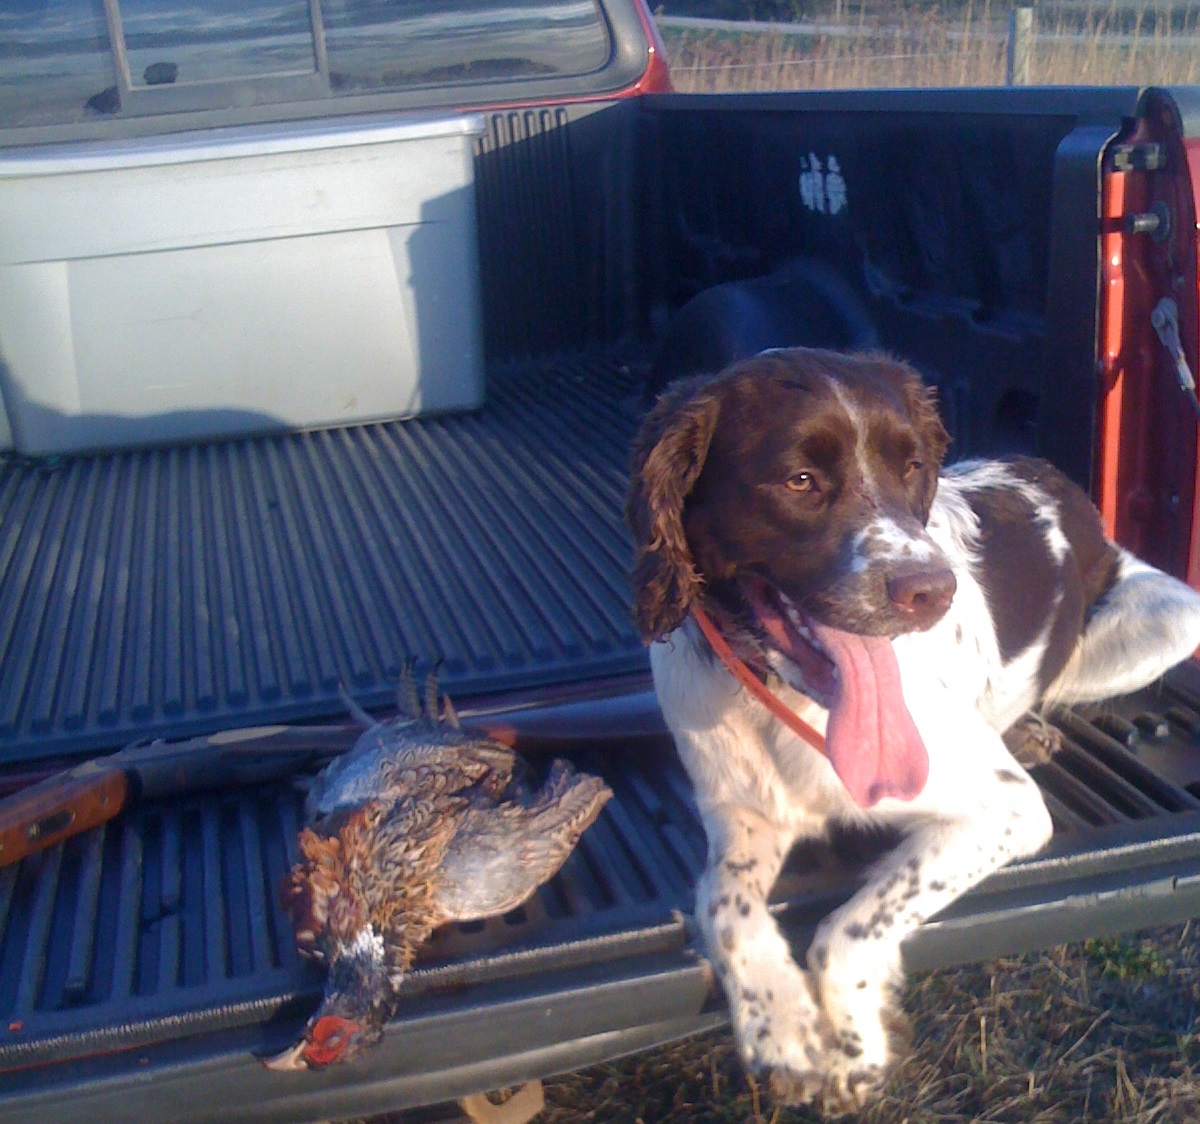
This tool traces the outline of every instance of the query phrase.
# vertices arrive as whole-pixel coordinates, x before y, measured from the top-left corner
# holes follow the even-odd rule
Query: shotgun
[[[109,820],[140,801],[197,791],[260,784],[310,769],[351,748],[364,731],[360,724],[254,726],[181,740],[139,744],[52,775],[0,800],[0,866],[10,864]],[[566,752],[586,746],[602,748],[661,739],[666,730],[652,690],[644,688],[620,694],[512,707],[477,708],[460,712],[464,725],[523,753]]]

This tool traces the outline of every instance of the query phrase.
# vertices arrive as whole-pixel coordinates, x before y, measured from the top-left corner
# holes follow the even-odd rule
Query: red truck
[[[629,452],[649,374],[686,361],[669,329],[685,303],[711,299],[713,337],[780,344],[878,345],[912,362],[937,389],[957,457],[1024,451],[1047,457],[1093,493],[1112,535],[1157,566],[1200,584],[1196,417],[1182,386],[1197,369],[1200,89],[1047,88],[694,95],[673,94],[648,10],[635,0],[387,5],[368,0],[190,6],[111,1],[17,6],[0,13],[0,754],[6,793],[136,743],[144,764],[103,795],[23,820],[0,870],[0,1109],[9,1120],[320,1120],[433,1103],[565,1071],[720,1025],[727,1016],[688,914],[706,846],[686,781],[655,712],[645,656],[628,612],[630,546],[621,516]],[[289,777],[346,740],[340,688],[383,713],[409,656],[441,661],[442,684],[465,714],[512,727],[531,754],[547,743],[607,780],[616,794],[561,873],[514,914],[441,933],[407,984],[382,1043],[360,1062],[322,1072],[271,1074],[258,1061],[293,1041],[321,989],[321,975],[298,958],[276,891],[295,854],[302,797]],[[1035,772],[1057,828],[1047,852],[1002,871],[921,930],[906,950],[910,968],[941,966],[1189,917],[1200,912],[1200,669],[1192,663],[1142,695],[1055,716],[1064,749]],[[787,871],[776,889],[779,917],[799,945],[857,876],[831,860]],[[785,316],[762,310],[783,291],[794,298]]]

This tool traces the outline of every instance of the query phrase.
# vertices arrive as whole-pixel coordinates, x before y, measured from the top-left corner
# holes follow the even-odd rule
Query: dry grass
[[[711,92],[833,88],[971,86],[1001,85],[1005,82],[1007,7],[987,0],[968,0],[960,15],[950,16],[925,7],[860,3],[814,20],[816,26],[837,23],[846,33],[801,35],[766,32],[741,33],[664,29],[664,38],[676,88],[688,92]],[[1200,5],[1192,3],[1185,7],[1127,11],[1100,7],[1049,14],[1040,11],[1031,62],[1031,83],[1081,85],[1200,83]]]
[[[860,1116],[840,1118],[855,1124],[1078,1124],[1193,1124],[1200,1119],[1200,935],[1191,923],[1119,938],[1095,939],[1045,952],[912,977],[903,1001],[913,1023],[914,1052],[898,1068],[876,1102]],[[545,1082],[546,1108],[535,1124],[814,1124],[822,1119],[809,1111],[780,1107],[742,1070],[728,1031],[702,1036]],[[452,1105],[377,1118],[372,1124],[442,1124],[463,1119]]]
[[[1200,1040],[1195,1031],[1200,992],[1200,946],[1189,924],[1121,939],[1094,940],[1045,953],[923,975],[909,982],[905,1004],[913,1019],[917,1052],[903,1064],[876,1105],[858,1118],[863,1124],[924,1124],[973,1121],[1072,1124],[1077,1121],[1178,1124],[1200,1120]],[[593,1068],[547,1084],[547,1108],[539,1124],[573,1124],[590,1121],[619,1124],[709,1124],[738,1121],[783,1124],[818,1119],[807,1112],[777,1108],[742,1072],[728,1034],[713,1034],[612,1064]]]

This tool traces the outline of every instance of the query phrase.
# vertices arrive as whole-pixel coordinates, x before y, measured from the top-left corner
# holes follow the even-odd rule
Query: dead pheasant
[[[343,1061],[380,1037],[397,988],[421,946],[443,922],[478,920],[513,910],[558,870],[612,793],[599,778],[579,773],[563,760],[554,761],[541,788],[534,791],[523,779],[523,762],[506,746],[461,729],[449,704],[441,710],[435,679],[429,679],[422,709],[409,672],[402,683],[401,714],[392,722],[376,723],[348,699],[351,709],[368,727],[353,749],[315,777],[305,805],[310,824],[298,837],[302,857],[286,878],[281,893],[301,953],[328,966],[324,997],[296,1046],[266,1063],[272,1069],[294,1069]]]

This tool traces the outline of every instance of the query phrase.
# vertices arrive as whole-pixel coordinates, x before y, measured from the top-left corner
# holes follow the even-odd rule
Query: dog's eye
[[[819,492],[819,487],[814,474],[808,471],[801,471],[788,478],[786,484],[788,489],[796,492],[809,493]]]
[[[903,480],[910,480],[916,473],[921,471],[924,467],[923,462],[918,459],[911,459],[906,464],[903,473]]]

